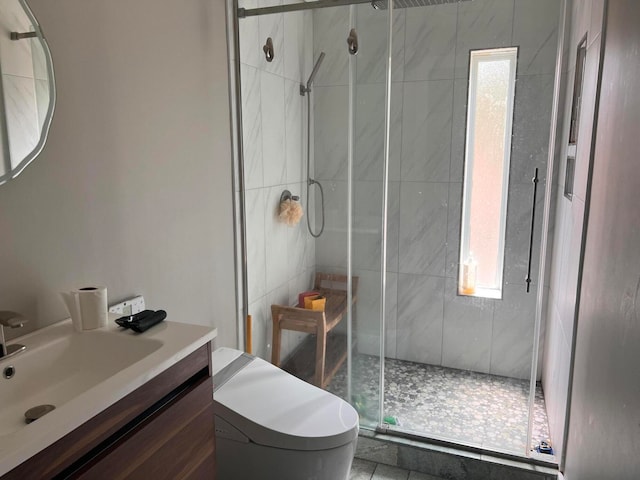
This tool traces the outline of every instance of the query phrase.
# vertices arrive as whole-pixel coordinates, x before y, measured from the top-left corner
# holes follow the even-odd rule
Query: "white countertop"
[[[155,340],[162,344],[159,348],[56,408],[55,410],[34,422],[14,432],[0,436],[0,477],[47,447],[164,371],[216,337],[218,331],[214,328],[177,322],[165,321],[138,336],[141,338]],[[27,352],[60,338],[71,335],[86,335],[74,332],[70,318],[11,341],[8,343],[21,343],[27,346]],[[122,331],[112,321],[121,315],[110,314],[108,326],[99,330],[112,332],[116,335],[138,335],[130,331]],[[8,358],[0,363],[0,370],[11,363]],[[1,388],[10,388],[10,380],[4,380]],[[17,361],[21,354],[14,357]],[[105,358],[104,362],[109,362],[109,358]]]

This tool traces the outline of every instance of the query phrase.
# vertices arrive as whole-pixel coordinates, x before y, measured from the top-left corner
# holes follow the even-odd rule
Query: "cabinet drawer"
[[[214,478],[215,460],[215,437],[211,377],[205,377],[178,396],[173,401],[138,425],[113,445],[108,448],[72,477],[85,480],[92,479],[177,479]]]
[[[69,478],[71,472],[77,471],[79,465],[87,465],[105,450],[105,445],[114,445],[136,428],[126,428],[133,423],[137,427],[145,423],[136,421],[158,401],[187,384],[196,376],[209,376],[211,371],[210,362],[211,357],[210,343],[199,348],[183,359],[102,412],[74,430],[53,444],[4,475],[0,480],[51,479]],[[182,398],[179,394],[174,400]],[[190,389],[197,383],[192,383]]]

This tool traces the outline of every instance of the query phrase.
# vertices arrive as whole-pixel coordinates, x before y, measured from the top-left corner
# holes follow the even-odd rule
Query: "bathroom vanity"
[[[0,360],[0,371],[11,365],[15,371],[14,378],[1,378],[0,390],[3,412],[0,416],[0,479],[51,478],[215,478],[215,438],[212,389],[211,341],[216,335],[215,329],[193,325],[165,322],[140,335],[111,326],[91,332],[75,333],[67,320],[23,337],[19,341],[27,346],[27,351],[11,359]],[[29,425],[15,421],[17,409],[27,409],[34,402],[44,402],[45,397],[57,408]]]

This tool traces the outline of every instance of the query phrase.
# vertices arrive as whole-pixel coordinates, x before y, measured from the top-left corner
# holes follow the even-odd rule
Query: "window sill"
[[[493,299],[502,299],[502,291],[499,289],[481,288],[477,288],[475,292],[470,294],[471,293],[464,293],[458,290],[458,296],[473,297]]]

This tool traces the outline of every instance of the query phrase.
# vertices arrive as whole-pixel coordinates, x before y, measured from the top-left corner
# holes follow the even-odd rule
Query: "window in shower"
[[[470,51],[470,55],[465,152],[465,161],[461,237],[460,264],[458,287],[458,294],[492,298],[502,298],[502,287],[511,140],[516,71],[517,47]]]

